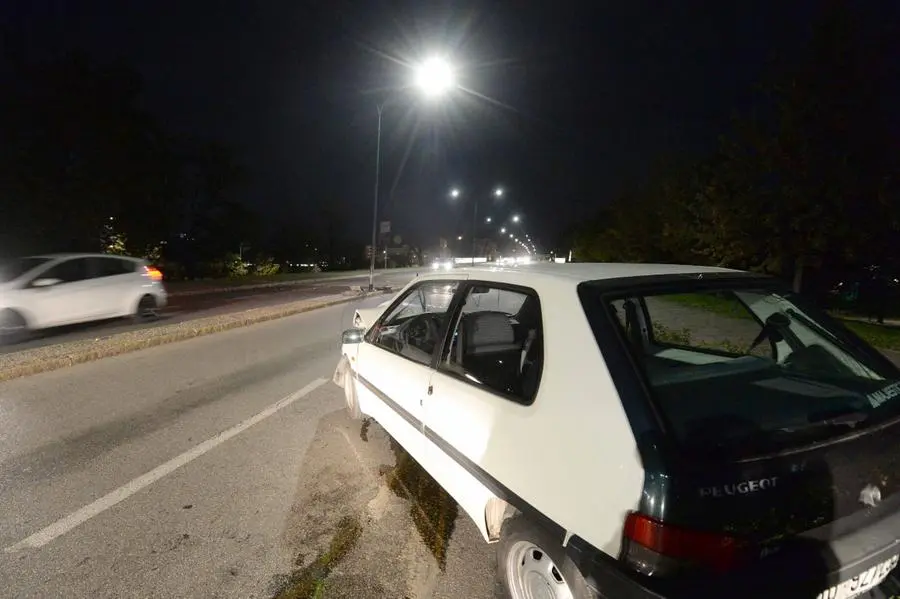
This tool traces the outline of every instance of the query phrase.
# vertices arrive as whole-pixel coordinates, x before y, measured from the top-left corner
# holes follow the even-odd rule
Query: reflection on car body
[[[900,445],[900,402],[892,392],[900,377],[896,367],[852,333],[771,279],[724,269],[670,265],[571,264],[463,270],[429,275],[411,283],[350,341],[344,344],[335,381],[344,387],[351,412],[372,416],[441,484],[478,526],[485,540],[498,543],[498,575],[514,599],[549,592],[551,597],[852,596],[881,585],[900,555],[900,464],[894,458]]]

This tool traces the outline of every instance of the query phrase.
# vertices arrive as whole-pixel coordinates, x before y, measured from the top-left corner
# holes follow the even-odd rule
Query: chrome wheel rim
[[[506,566],[506,573],[509,588],[512,599],[573,599],[573,594],[558,567],[544,550],[529,541],[520,541],[515,543],[508,554]]]

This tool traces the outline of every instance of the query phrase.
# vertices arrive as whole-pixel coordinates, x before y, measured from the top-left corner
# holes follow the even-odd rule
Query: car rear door
[[[126,315],[131,312],[131,305],[136,299],[135,285],[136,279],[135,273],[138,265],[135,261],[113,256],[97,256],[89,259],[92,276],[91,292],[96,310],[95,318],[112,318]]]
[[[439,350],[448,313],[459,284],[459,280],[426,280],[412,286],[388,308],[366,335],[365,342],[360,345],[357,365],[358,393],[363,411],[371,415],[419,462],[423,459],[422,421],[424,400],[431,375],[434,354]]]

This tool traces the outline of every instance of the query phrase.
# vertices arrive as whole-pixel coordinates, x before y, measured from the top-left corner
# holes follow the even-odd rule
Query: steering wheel
[[[436,344],[439,338],[440,322],[438,315],[429,313],[425,313],[411,318],[402,324],[397,329],[397,338],[403,348],[411,344],[416,347],[423,349],[430,341]]]

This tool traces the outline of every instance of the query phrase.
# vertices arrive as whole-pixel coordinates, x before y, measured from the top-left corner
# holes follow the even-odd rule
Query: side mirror
[[[59,279],[53,278],[39,278],[32,282],[31,286],[37,288],[44,288],[53,286],[63,282]]]
[[[341,344],[354,344],[363,342],[364,333],[365,333],[364,329],[354,328],[343,331],[341,338]]]

